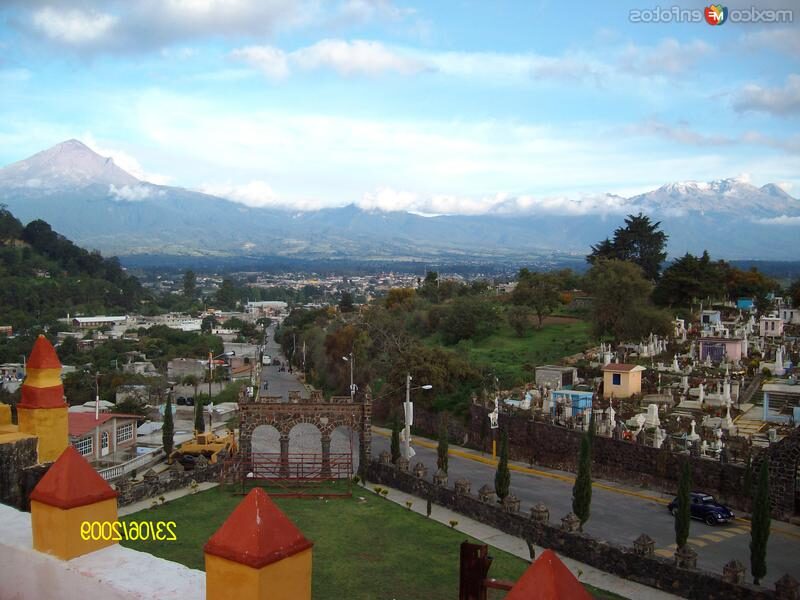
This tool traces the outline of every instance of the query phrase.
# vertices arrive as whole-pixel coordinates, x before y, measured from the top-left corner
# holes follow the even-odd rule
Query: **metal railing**
[[[112,480],[128,473],[143,466],[148,464],[156,458],[157,454],[162,448],[156,448],[145,454],[140,455],[120,464],[97,471],[106,481]]]

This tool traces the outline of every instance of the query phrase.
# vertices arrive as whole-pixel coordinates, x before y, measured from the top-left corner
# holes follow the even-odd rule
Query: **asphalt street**
[[[593,491],[590,518],[583,529],[593,536],[629,547],[642,532],[655,539],[657,552],[662,556],[671,557],[674,551],[674,519],[665,506],[671,498],[650,491],[624,487],[609,481],[597,481]],[[733,559],[739,560],[746,567],[749,580],[749,521],[737,519],[730,524],[711,526],[694,519],[691,523],[689,543],[694,546],[698,554],[698,567],[721,573],[724,564]],[[520,463],[514,463],[517,467],[542,473],[536,474],[511,471],[511,492],[521,499],[521,510],[527,513],[534,504],[541,501],[549,508],[551,522],[557,522],[571,510],[572,474],[537,468],[531,469]],[[767,552],[768,572],[762,583],[769,587],[786,572],[800,580],[800,528],[781,522],[774,521]],[[470,481],[473,494],[484,484],[494,486],[495,466],[453,454],[453,450],[461,454],[458,449],[451,446],[448,472],[449,486],[457,479],[464,478]],[[417,454],[412,458],[411,463],[423,462],[432,474],[436,469],[436,449],[423,447],[420,443],[436,444],[416,437],[419,443],[412,444]],[[390,441],[386,434],[373,431],[372,457],[390,448]]]
[[[288,368],[284,371],[280,371],[280,366],[262,366],[260,384],[260,395],[281,396],[288,401],[288,391],[298,391],[304,399],[309,397],[309,392],[305,385],[299,381],[295,373],[289,373]],[[264,350],[272,359],[277,358],[286,366],[288,361],[281,351],[280,346],[274,341],[275,324],[271,324],[266,331],[266,341]]]

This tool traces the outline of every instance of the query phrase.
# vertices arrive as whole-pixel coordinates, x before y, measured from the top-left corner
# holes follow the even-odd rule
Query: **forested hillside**
[[[128,313],[138,309],[148,297],[137,279],[126,274],[115,257],[105,258],[98,252],[84,250],[53,230],[48,223],[40,220],[32,221],[25,226],[0,204],[0,325],[12,325],[15,331],[23,331],[32,328],[57,328],[57,319],[65,317],[67,312],[73,314]]]

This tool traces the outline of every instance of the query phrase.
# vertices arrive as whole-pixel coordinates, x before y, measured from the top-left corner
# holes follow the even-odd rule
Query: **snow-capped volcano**
[[[628,205],[633,209],[670,215],[684,215],[692,213],[721,213],[726,214],[739,213],[743,218],[771,216],[800,212],[800,203],[775,184],[768,184],[760,188],[740,179],[729,178],[707,182],[688,181],[665,184],[656,190],[628,198]]]
[[[12,164],[0,169],[0,185],[7,187],[42,189],[47,190],[80,187],[96,184],[119,187],[135,185],[141,183],[138,179],[117,166],[111,158],[102,157],[78,140],[70,139],[21,161]]]

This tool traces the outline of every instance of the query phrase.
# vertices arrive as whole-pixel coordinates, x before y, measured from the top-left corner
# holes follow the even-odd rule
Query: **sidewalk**
[[[530,562],[530,555],[526,542],[520,538],[515,537],[443,507],[433,504],[430,518],[449,527],[451,519],[458,522],[454,529],[513,555]],[[576,577],[582,582],[627,598],[651,600],[668,600],[680,597],[627,580],[599,570],[593,567],[560,555],[559,557]],[[422,499],[381,484],[381,488],[388,490],[386,498],[406,508],[406,501],[413,501],[411,510],[424,516],[426,512],[426,502]],[[354,492],[362,491],[372,494],[372,484],[368,483],[369,489],[354,487]],[[545,549],[534,545],[536,557]]]

